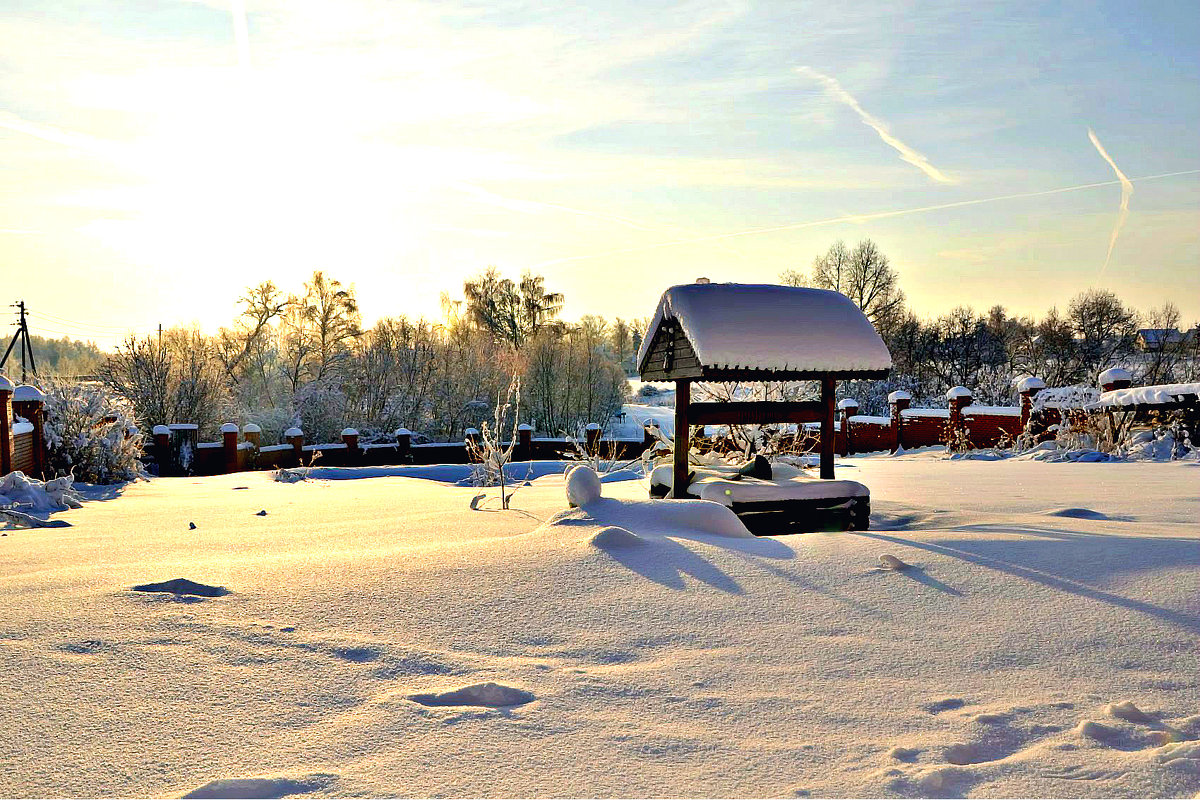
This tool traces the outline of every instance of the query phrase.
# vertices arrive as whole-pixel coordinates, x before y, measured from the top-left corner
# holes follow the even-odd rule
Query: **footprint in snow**
[[[409,699],[426,706],[469,706],[506,707],[526,704],[534,700],[535,696],[528,691],[492,682],[485,682],[451,690],[435,693],[422,693],[409,695]]]
[[[211,781],[182,796],[186,798],[246,798],[265,799],[282,798],[292,795],[309,793],[325,789],[337,780],[338,775],[325,773],[314,773],[295,777],[277,776],[233,778],[220,778]]]
[[[177,578],[163,582],[143,584],[132,587],[132,591],[152,593],[167,593],[179,596],[218,597],[232,593],[224,587],[202,584],[183,578]]]

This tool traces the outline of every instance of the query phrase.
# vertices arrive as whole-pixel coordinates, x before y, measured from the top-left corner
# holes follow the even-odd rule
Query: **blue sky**
[[[210,329],[229,320],[242,286],[269,278],[293,288],[318,267],[357,287],[368,320],[389,314],[438,314],[438,297],[490,263],[514,274],[531,267],[568,296],[567,315],[646,316],[665,286],[694,279],[771,281],[784,269],[805,268],[836,239],[874,238],[890,257],[917,312],[935,315],[961,303],[1037,315],[1090,286],[1110,287],[1143,311],[1171,299],[1189,322],[1200,319],[1200,173],[1200,74],[1200,17],[1189,4],[615,3],[244,2],[248,49],[239,53],[234,32],[241,2],[56,2],[5,2],[0,18],[0,258],[11,292],[107,342],[124,331],[193,320]],[[1115,173],[1088,138],[1089,127],[1133,185],[1129,211],[1104,266],[1122,195]],[[990,200],[1106,182],[1110,185],[995,201]]]

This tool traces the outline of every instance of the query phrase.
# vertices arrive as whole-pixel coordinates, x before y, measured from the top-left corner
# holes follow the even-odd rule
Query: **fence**
[[[283,444],[261,445],[261,430],[255,425],[224,424],[219,441],[198,442],[196,424],[157,425],[145,448],[146,460],[162,475],[209,475],[257,469],[274,469],[319,463],[330,466],[374,466],[408,464],[470,463],[478,457],[479,432],[468,428],[461,442],[414,444],[410,431],[400,428],[388,442],[360,443],[357,430],[343,429],[339,443],[307,443],[300,428],[288,429]],[[947,409],[911,408],[911,397],[903,391],[889,394],[889,417],[857,415],[858,403],[849,399],[839,402],[839,426],[835,433],[835,450],[841,455],[943,444],[952,439],[971,447],[987,448],[1015,438],[1028,427],[1033,432],[1050,429],[1061,420],[1057,408],[1042,408],[1034,415],[1034,398],[1046,385],[1037,378],[1025,378],[1017,385],[1021,404],[1016,407],[974,406],[970,390],[959,386],[947,392]],[[48,461],[44,435],[44,396],[33,386],[16,386],[0,374],[0,475],[15,471],[46,478]],[[1092,413],[1145,415],[1163,409],[1182,409],[1194,419],[1200,412],[1200,384],[1131,387],[1131,379],[1123,370],[1113,369],[1101,374],[1101,396]],[[591,424],[582,445],[588,453],[621,460],[637,458],[660,441],[654,430],[646,426],[642,439],[604,438],[600,426]],[[550,460],[575,457],[576,445],[567,438],[535,438],[529,425],[521,425],[512,457],[515,461]],[[807,432],[819,437],[819,429]]]

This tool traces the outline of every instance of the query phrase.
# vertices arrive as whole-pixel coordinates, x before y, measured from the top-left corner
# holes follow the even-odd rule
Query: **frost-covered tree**
[[[49,469],[57,475],[73,475],[75,480],[101,484],[132,480],[141,472],[142,435],[138,432],[129,403],[119,394],[97,382],[76,382],[52,380],[44,384],[42,389],[45,396],[43,428]]]
[[[814,259],[811,275],[806,276],[798,271],[790,270],[781,274],[780,279],[785,285],[808,286],[840,292],[852,300],[866,315],[885,337],[903,317],[905,297],[899,286],[899,277],[887,257],[871,239],[863,239],[851,251],[841,239],[834,243],[826,253]]]

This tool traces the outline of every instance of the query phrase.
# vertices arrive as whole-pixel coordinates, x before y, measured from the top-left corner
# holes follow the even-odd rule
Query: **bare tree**
[[[1115,294],[1108,290],[1090,289],[1074,297],[1068,309],[1068,318],[1074,331],[1076,340],[1076,354],[1080,371],[1089,380],[1094,381],[1100,372],[1114,363],[1118,358],[1132,353],[1138,324],[1138,317],[1135,311],[1125,306]]]
[[[779,277],[784,284],[799,286],[809,285],[842,293],[853,301],[885,337],[902,320],[905,297],[898,285],[898,276],[887,258],[871,239],[863,239],[851,252],[841,239],[834,243],[825,254],[814,258],[811,278],[796,271],[786,271]]]

